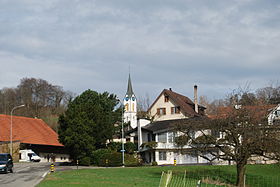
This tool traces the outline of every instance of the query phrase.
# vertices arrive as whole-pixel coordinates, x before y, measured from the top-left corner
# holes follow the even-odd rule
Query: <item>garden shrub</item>
[[[109,142],[111,143],[107,144],[107,148],[113,151],[116,151],[117,152],[121,150],[122,148],[122,143],[120,142]]]
[[[125,155],[125,166],[133,167],[138,166],[142,165],[141,164],[139,161],[138,157],[136,155],[126,154]]]
[[[104,159],[104,156],[107,154],[112,152],[111,150],[107,149],[99,149],[95,151],[94,151],[92,155],[92,162],[93,164],[98,166],[102,166],[102,159]]]
[[[90,166],[91,162],[91,158],[89,157],[84,157],[80,160],[79,165],[86,166]]]
[[[153,161],[152,164],[152,166],[157,166],[159,164],[155,161]]]
[[[128,142],[127,143],[126,142],[124,146],[125,146],[126,153],[131,154],[135,153],[133,152],[136,151],[137,146],[134,144],[136,143]]]
[[[93,152],[93,163],[98,166],[107,167],[113,167],[122,166],[122,153],[105,149],[100,149],[98,150]],[[139,166],[140,164],[138,159],[137,156],[130,154],[125,154],[125,165],[128,166]]]

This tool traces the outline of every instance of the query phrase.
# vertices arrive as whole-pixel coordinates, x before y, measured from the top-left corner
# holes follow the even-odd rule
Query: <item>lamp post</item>
[[[21,105],[14,107],[11,111],[11,116],[10,114],[11,118],[10,122],[11,120],[10,129],[10,154],[12,157],[13,153],[12,155],[13,151],[13,149],[12,146],[13,148],[12,141],[12,134],[13,136],[12,131],[13,123],[12,122],[12,118],[13,112],[14,110],[25,106],[26,105]]]
[[[125,153],[124,146],[124,139],[123,141],[124,137],[124,133],[123,124],[123,119],[124,115],[123,117],[124,110],[123,112],[124,108],[123,110],[124,107],[122,105],[122,117],[121,121],[122,129],[122,151],[121,149],[122,153],[122,167],[126,166],[124,164],[124,151]]]

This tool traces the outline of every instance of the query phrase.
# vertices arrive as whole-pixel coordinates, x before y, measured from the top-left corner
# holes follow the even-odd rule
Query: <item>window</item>
[[[126,104],[125,106],[125,110],[127,113],[128,109],[128,104]]]
[[[180,107],[178,106],[176,107],[171,107],[171,114],[179,114],[180,112]]]
[[[152,141],[151,138],[151,134],[149,132],[147,135],[148,142]]]
[[[168,132],[168,143],[173,143],[174,141],[174,133],[172,132]]]
[[[134,103],[132,103],[132,112],[134,112]]]
[[[159,160],[166,160],[166,152],[164,152],[160,151],[159,154]]]
[[[195,138],[195,131],[191,130],[188,132],[188,136],[193,139]]]
[[[220,138],[220,132],[217,130],[212,130],[211,133],[211,135],[217,138]]]
[[[158,108],[157,111],[157,115],[166,115],[166,109],[164,108]]]
[[[164,101],[167,102],[169,102],[169,96],[165,95],[164,97]]]
[[[158,142],[166,143],[167,141],[167,133],[166,132],[164,133],[159,133],[158,136]]]

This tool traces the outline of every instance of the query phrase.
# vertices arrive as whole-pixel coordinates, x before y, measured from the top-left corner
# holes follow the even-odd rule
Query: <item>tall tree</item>
[[[277,159],[277,154],[279,157],[279,151],[280,147],[279,140],[280,140],[279,135],[280,130],[278,126],[267,125],[266,113],[268,108],[264,107],[249,107],[243,106],[237,109],[233,108],[232,109],[223,111],[223,114],[216,117],[212,120],[205,118],[194,120],[189,124],[176,124],[177,128],[181,135],[175,140],[179,146],[187,144],[197,151],[198,155],[210,161],[217,160],[233,161],[236,165],[237,177],[236,185],[239,187],[244,187],[244,177],[246,169],[246,165],[249,159],[255,156],[260,156],[267,157],[271,159]],[[195,131],[198,136],[191,136],[191,132]]]
[[[57,126],[58,116],[66,110],[69,101],[73,99],[74,95],[73,93],[64,91],[61,86],[53,85],[45,80],[41,79],[29,78],[22,78],[20,84],[15,88],[4,88],[0,90],[0,113],[9,114],[13,107],[23,104],[25,104],[27,107],[16,110],[13,114],[29,117],[37,117],[42,119],[52,128],[57,131]]]
[[[59,129],[59,138],[60,142],[64,144],[69,150],[71,150],[70,154],[73,159],[79,159],[91,155],[92,151],[99,148],[105,147],[105,144],[108,139],[111,139],[114,132],[114,124],[121,119],[121,110],[116,110],[115,108],[119,101],[114,94],[110,94],[106,92],[102,93],[98,93],[91,90],[87,90],[70,102],[68,108],[64,114],[60,116],[59,121],[60,126]]]

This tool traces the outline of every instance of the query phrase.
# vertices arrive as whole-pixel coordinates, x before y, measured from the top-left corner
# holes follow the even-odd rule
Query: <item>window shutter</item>
[[[157,108],[157,115],[160,115],[160,108]]]
[[[163,114],[166,115],[166,108],[163,108]]]

